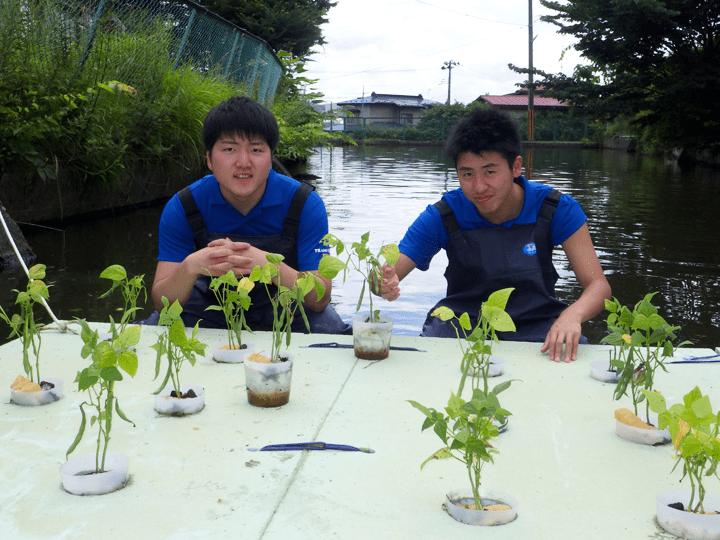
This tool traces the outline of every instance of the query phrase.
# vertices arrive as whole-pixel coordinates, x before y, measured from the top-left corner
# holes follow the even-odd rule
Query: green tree
[[[320,26],[327,22],[326,13],[338,3],[328,0],[200,0],[199,3],[214,13],[244,29],[267,42],[276,51],[285,50],[297,57],[303,58],[308,56],[313,45],[325,45]]]
[[[693,150],[717,148],[720,132],[720,42],[717,31],[720,24],[720,3],[715,0],[615,0],[611,2],[599,2],[595,0],[571,0],[562,3],[550,0],[540,0],[542,5],[556,12],[541,19],[558,25],[559,33],[573,36],[579,40],[575,47],[591,64],[577,66],[572,76],[549,75],[540,83],[551,88],[553,97],[570,101],[590,115],[608,120],[630,114],[636,127],[650,134],[665,147],[681,146]]]

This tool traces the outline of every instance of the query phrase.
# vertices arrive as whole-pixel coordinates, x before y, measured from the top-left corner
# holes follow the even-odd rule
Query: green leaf
[[[123,379],[122,375],[118,369],[114,366],[104,368],[100,370],[100,377],[106,381],[111,382],[120,381]]]
[[[486,304],[485,303],[482,308],[482,314],[486,319],[492,328],[497,331],[510,332],[514,332],[516,329],[515,325],[510,315],[501,308]]]
[[[344,263],[337,258],[329,255],[325,255],[320,259],[318,270],[319,275],[328,279],[334,279],[341,270],[345,270],[347,267]]]
[[[42,264],[37,264],[28,269],[28,276],[29,280],[43,280],[46,276],[46,266]]]
[[[642,389],[641,391],[646,397],[650,406],[651,410],[659,414],[666,411],[666,402],[664,396],[656,392]]]
[[[125,269],[121,265],[112,265],[103,270],[99,277],[102,278],[109,279],[115,282],[121,281],[127,278],[127,274]]]
[[[138,366],[138,358],[135,352],[127,350],[120,352],[118,358],[118,364],[120,368],[133,378],[137,372]]]
[[[175,321],[171,326],[168,334],[170,342],[180,347],[185,347],[187,344],[187,337],[185,331],[185,327],[182,321]]]
[[[385,260],[389,266],[394,266],[397,262],[399,258],[399,247],[395,244],[383,245],[380,251],[380,254]]]
[[[432,411],[426,407],[417,402],[412,400],[408,400],[408,404],[409,403],[428,417],[432,418],[433,414],[433,411]]]
[[[449,449],[446,447],[439,450],[434,453],[421,464],[420,469],[421,467],[421,471],[427,463],[433,460],[438,460],[445,459],[453,457]]]
[[[139,343],[141,334],[141,326],[139,325],[133,324],[126,327],[123,331],[113,343],[113,346],[120,350],[124,350],[137,345]]]
[[[710,402],[709,396],[704,396],[699,399],[693,402],[692,406],[692,410],[698,419],[705,419],[709,417],[711,422],[714,418]]]
[[[506,288],[493,292],[489,297],[486,304],[490,306],[496,307],[502,310],[505,310],[510,294],[514,291],[514,288]]]
[[[431,312],[431,316],[438,317],[443,321],[447,321],[455,318],[455,314],[450,308],[443,306],[437,308]],[[465,312],[464,316],[468,316]],[[467,317],[468,322],[470,317]]]

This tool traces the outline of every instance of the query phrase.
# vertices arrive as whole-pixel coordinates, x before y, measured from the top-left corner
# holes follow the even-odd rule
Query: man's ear
[[[522,156],[516,156],[514,163],[513,161],[512,172],[513,178],[518,178],[522,173]]]
[[[207,166],[210,171],[213,171],[212,163],[211,158],[211,153],[210,151],[206,151],[206,160]]]

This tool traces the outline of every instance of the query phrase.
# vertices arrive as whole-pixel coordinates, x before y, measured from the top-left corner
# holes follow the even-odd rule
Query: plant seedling
[[[254,282],[247,277],[242,277],[239,281],[232,271],[228,271],[226,274],[213,278],[208,286],[214,293],[219,305],[210,305],[205,309],[221,311],[224,315],[228,332],[228,345],[230,349],[243,349],[241,333],[243,329],[251,331],[245,321],[245,313],[251,306],[250,292],[254,287]]]
[[[373,254],[367,244],[370,236],[370,231],[362,235],[360,242],[354,242],[347,252],[347,263],[363,276],[363,282],[356,311],[359,312],[364,298],[366,287],[368,291],[370,310],[370,322],[379,322],[380,310],[373,310],[373,294],[377,294],[379,286],[382,282],[382,265],[379,260],[381,256],[389,266],[395,265],[399,257],[399,247],[395,244],[387,244],[382,246],[377,254]],[[334,235],[328,233],[322,240],[323,245],[334,247],[339,257],[346,249],[344,243]]]
[[[638,415],[638,404],[645,400],[645,395],[641,390],[653,390],[655,372],[659,368],[667,372],[663,363],[666,358],[674,356],[673,342],[677,337],[675,332],[681,328],[669,325],[658,313],[658,309],[650,303],[655,292],[647,295],[635,305],[632,311],[627,307],[620,304],[616,298],[605,300],[605,307],[610,313],[607,318],[607,326],[611,334],[602,339],[600,343],[607,343],[614,346],[614,353],[610,360],[610,368],[618,370],[619,376],[614,393],[614,399],[619,400],[626,394],[629,385],[635,415]],[[692,342],[685,341],[676,346],[681,347]],[[646,414],[650,408],[646,403]]]
[[[453,325],[463,354],[461,369],[463,373],[458,391],[458,396],[462,393],[468,373],[472,375],[472,389],[479,388],[479,383],[481,376],[484,383],[484,393],[488,392],[488,377],[490,365],[489,359],[492,353],[492,342],[499,342],[496,331],[511,332],[517,331],[514,322],[509,314],[505,310],[508,299],[514,288],[506,288],[492,293],[486,302],[482,303],[478,320],[473,329],[468,313],[464,313],[458,318],[450,308],[442,306],[435,309],[431,314],[445,321],[456,319],[463,330],[465,336],[464,343],[457,326]]]
[[[142,293],[144,296],[144,301],[147,301],[147,292],[144,286],[144,275],[140,275],[129,279],[124,267],[120,265],[111,265],[100,274],[100,278],[108,279],[112,281],[110,289],[104,293],[98,298],[102,299],[108,297],[114,290],[120,289],[124,302],[120,323],[120,327],[116,330],[114,318],[110,315],[110,322],[111,326],[110,331],[113,338],[124,331],[127,325],[136,319],[136,312],[141,309],[137,304],[138,299]]]
[[[498,427],[494,422],[495,418],[502,424],[511,413],[500,406],[497,395],[509,387],[512,381],[507,381],[496,386],[492,391],[486,392],[480,389],[473,390],[472,399],[467,402],[452,392],[444,413],[424,406],[415,401],[408,401],[411,405],[422,412],[426,417],[422,427],[423,431],[431,427],[445,445],[422,463],[421,470],[430,460],[453,458],[465,464],[477,510],[482,508],[480,493],[481,475],[484,464],[494,462],[493,457],[499,451],[490,443],[498,434]]]
[[[86,321],[79,320],[82,328],[81,337],[84,343],[81,354],[83,359],[90,357],[92,361],[90,365],[78,373],[75,380],[79,391],[86,391],[89,399],[80,404],[81,424],[75,439],[67,451],[66,458],[74,451],[83,437],[87,421],[85,407],[93,409],[90,424],[98,429],[95,456],[95,472],[104,472],[105,460],[113,424],[113,411],[124,421],[135,424],[127,418],[120,408],[115,392],[115,383],[124,379],[120,370],[134,378],[138,368],[138,359],[133,347],[139,342],[141,331],[140,326],[134,325],[128,326],[112,341],[99,341],[98,332],[90,329]]]
[[[422,430],[432,427],[445,446],[434,453],[422,463],[421,470],[430,460],[453,458],[466,465],[476,509],[483,509],[479,492],[483,465],[494,462],[493,457],[499,451],[490,443],[498,434],[497,421],[502,425],[511,413],[501,406],[497,396],[511,385],[512,381],[506,381],[488,390],[489,357],[491,353],[491,344],[485,344],[487,340],[498,341],[495,331],[515,331],[515,325],[505,308],[509,295],[515,289],[507,288],[493,293],[481,307],[479,320],[473,329],[467,312],[458,317],[448,308],[440,307],[431,314],[444,320],[457,319],[461,327],[468,333],[464,344],[456,326],[456,333],[463,353],[461,382],[457,393],[452,393],[443,413],[410,400],[410,404],[426,416]],[[468,375],[472,377],[472,399],[466,402],[461,396]],[[483,388],[478,387],[481,377],[484,382]]]
[[[177,300],[171,305],[164,295],[161,300],[164,306],[160,313],[158,326],[165,326],[168,330],[158,335],[158,340],[152,347],[156,352],[155,379],[159,376],[163,356],[168,358],[168,367],[163,381],[159,388],[152,394],[158,395],[171,380],[177,398],[183,397],[180,381],[180,371],[183,363],[186,359],[193,367],[196,362],[196,354],[204,356],[207,345],[199,341],[196,337],[199,330],[199,320],[195,325],[190,338],[187,337],[184,324],[181,317],[182,307]]]
[[[268,261],[264,266],[255,266],[250,275],[250,281],[262,283],[265,287],[272,306],[273,314],[271,356],[273,362],[281,361],[280,350],[284,340],[286,348],[291,344],[292,324],[296,313],[298,309],[309,332],[310,327],[303,305],[303,300],[308,293],[315,290],[319,300],[325,295],[325,287],[323,283],[317,276],[310,272],[304,272],[295,282],[291,288],[284,286],[280,281],[279,265],[284,259],[284,255],[269,253],[265,255]],[[326,255],[320,259],[318,274],[328,279],[333,279],[345,266],[339,259]],[[270,286],[273,282],[274,277],[277,281],[275,293],[271,292]]]
[[[43,281],[46,274],[46,265],[38,264],[30,267],[28,276],[29,280],[25,291],[12,290],[17,293],[15,304],[20,306],[20,313],[9,316],[0,306],[0,319],[4,320],[11,328],[10,337],[16,336],[21,340],[23,349],[23,367],[26,374],[31,381],[41,383],[39,363],[41,342],[39,330],[34,315],[34,305],[48,299],[49,295],[48,287]],[[30,358],[30,352],[31,348],[35,363],[34,370]]]
[[[642,390],[650,405],[650,409],[659,414],[659,429],[669,429],[672,438],[676,461],[673,472],[681,461],[683,465],[683,478],[688,477],[691,485],[691,494],[687,511],[705,513],[703,505],[706,492],[703,483],[703,477],[714,476],[719,479],[717,468],[720,458],[720,440],[718,436],[720,429],[720,411],[714,414],[708,395],[704,396],[697,386],[683,397],[683,403],[676,404],[667,409],[664,397],[655,391]]]

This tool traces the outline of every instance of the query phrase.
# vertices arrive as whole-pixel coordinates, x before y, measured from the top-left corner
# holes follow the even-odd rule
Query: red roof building
[[[478,97],[475,101],[484,102],[501,109],[516,113],[525,113],[528,109],[528,94],[526,88],[512,94],[500,95],[486,95]],[[533,99],[533,108],[537,111],[551,111],[555,110],[562,111],[566,111],[570,109],[571,105],[560,101],[554,98],[542,96],[544,89],[537,89]]]

